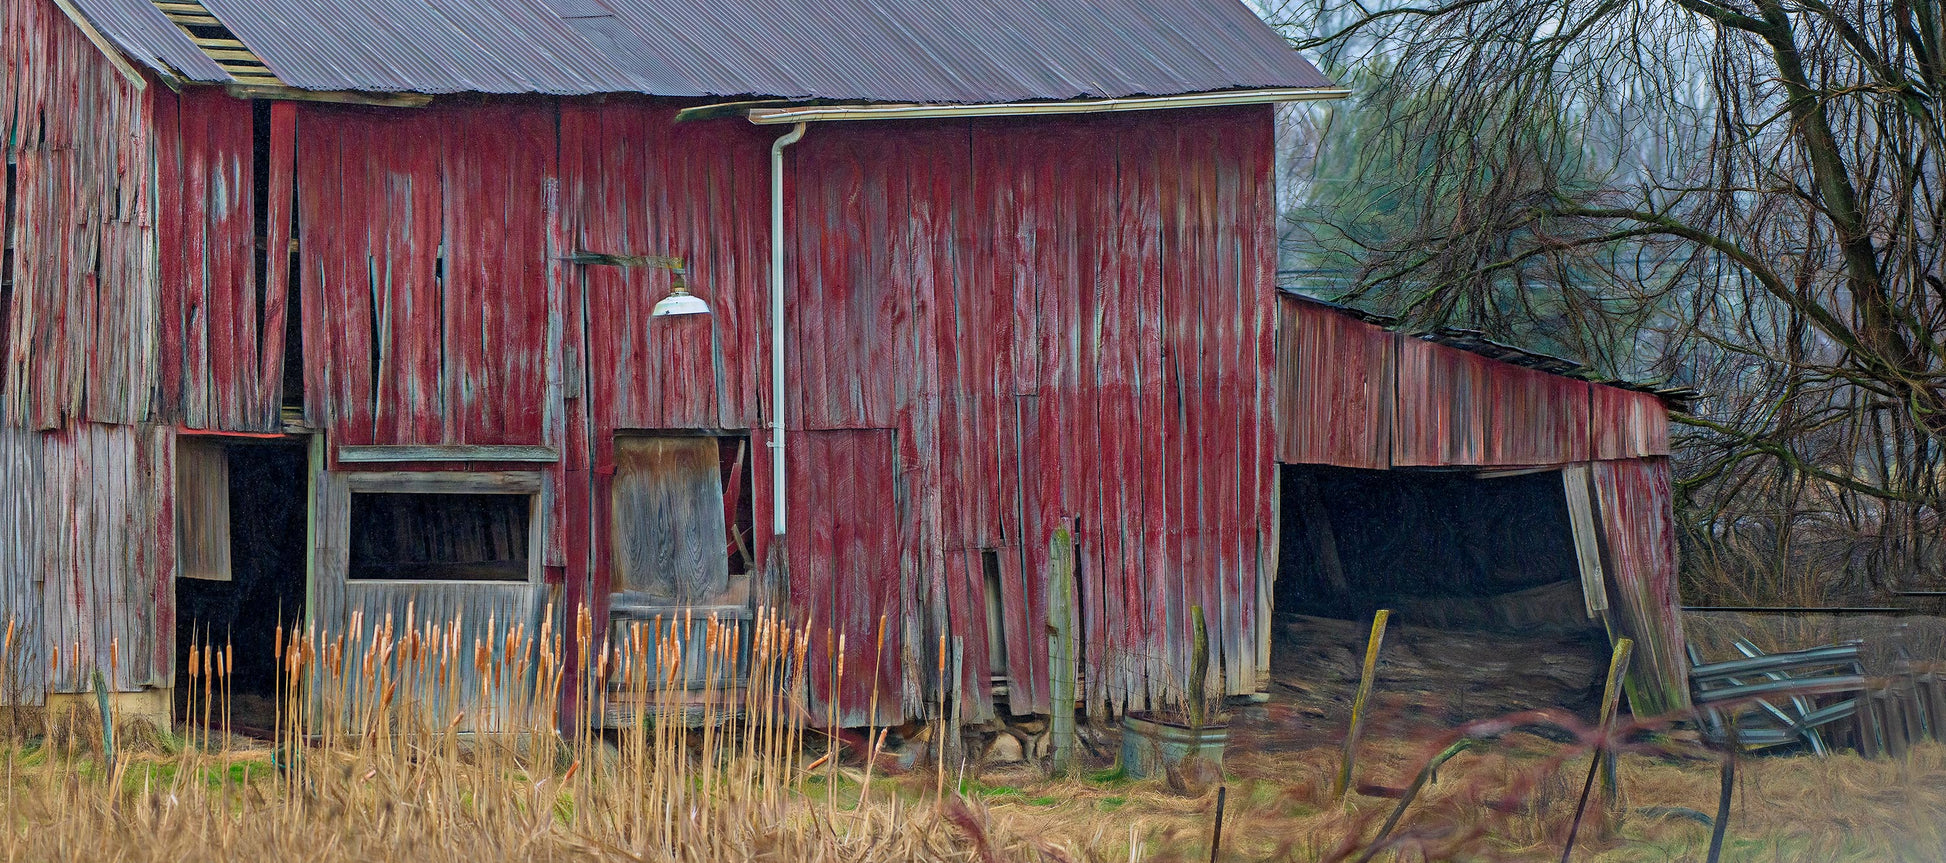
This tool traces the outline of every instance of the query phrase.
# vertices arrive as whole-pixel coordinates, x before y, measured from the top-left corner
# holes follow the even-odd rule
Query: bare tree
[[[1339,73],[1371,72],[1358,111],[1368,129],[1352,167],[1363,201],[1409,201],[1385,233],[1360,232],[1361,202],[1329,201],[1305,214],[1309,232],[1357,263],[1344,298],[1428,324],[1463,323],[1513,338],[1540,333],[1608,369],[1691,381],[1708,396],[1688,418],[1679,464],[1693,564],[1719,578],[1708,588],[1728,595],[1856,593],[1910,586],[1937,574],[1941,444],[1946,438],[1946,283],[1941,277],[1942,94],[1946,89],[1946,13],[1938,3],[1798,0],[1460,0],[1375,6],[1355,0],[1295,0],[1270,14]]]

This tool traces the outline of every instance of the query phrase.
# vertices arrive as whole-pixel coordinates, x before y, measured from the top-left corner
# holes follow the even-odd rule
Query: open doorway
[[[1380,671],[1381,692],[1390,690],[1444,721],[1482,718],[1521,709],[1559,707],[1583,712],[1595,704],[1605,664],[1606,640],[1600,621],[1588,616],[1569,502],[1561,470],[1366,470],[1313,465],[1285,465],[1280,470],[1281,515],[1272,678],[1354,685],[1373,612],[1381,608],[1392,610]]]
[[[177,439],[177,524],[178,554],[175,699],[179,718],[190,723],[203,722],[201,706],[186,716],[191,694],[190,657],[192,644],[229,645],[230,726],[239,733],[268,732],[275,722],[276,630],[303,621],[306,590],[307,453],[302,441],[187,437]],[[201,704],[202,671],[198,668],[196,701]]]

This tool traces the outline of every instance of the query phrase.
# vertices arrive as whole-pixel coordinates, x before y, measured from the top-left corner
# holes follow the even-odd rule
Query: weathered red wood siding
[[[1367,468],[1469,466],[1539,466],[1662,455],[1669,453],[1667,409],[1655,394],[1601,385],[1526,368],[1381,328],[1313,302],[1285,295],[1280,302],[1278,455],[1279,461]]]
[[[1249,109],[1113,117],[821,127],[788,154],[790,282],[788,424],[793,432],[789,598],[851,647],[842,702],[847,722],[861,722],[876,686],[883,720],[921,712],[935,698],[939,635],[963,639],[969,716],[986,711],[989,675],[1007,682],[1014,711],[1048,709],[1045,572],[1056,526],[1075,525],[1087,698],[1097,707],[1138,707],[1183,686],[1191,606],[1206,609],[1223,691],[1255,687],[1258,601],[1270,557],[1274,328],[1270,111]],[[674,106],[643,99],[486,101],[407,111],[300,105],[294,130],[308,415],[339,445],[359,443],[558,443],[546,561],[560,569],[568,600],[605,604],[613,434],[621,429],[749,429],[765,443],[768,145],[777,132],[738,122],[672,124]],[[713,305],[710,318],[650,319],[672,276],[664,270],[564,263],[573,252],[685,258],[690,289]],[[986,667],[984,553],[997,560],[1009,667]],[[758,524],[768,521],[767,447],[752,463]],[[886,652],[876,674],[866,673],[883,616]]]
[[[1398,466],[1495,465],[1547,465],[1586,461],[1589,454],[1588,383],[1496,361],[1476,354],[1412,338],[1401,338],[1398,343],[1398,407],[1394,414],[1393,463]]]
[[[1287,298],[1280,301],[1278,434],[1280,461],[1382,470],[1391,466],[1393,417],[1397,402],[1397,334],[1317,304]]]
[[[1600,516],[1613,621],[1621,634],[1635,638],[1637,644],[1632,673],[1626,680],[1631,708],[1639,716],[1659,716],[1688,707],[1687,658],[1677,599],[1677,544],[1672,502],[1670,467],[1667,457],[1598,461],[1593,467],[1594,488]]]
[[[0,617],[15,623],[17,651],[36,667],[12,679],[23,691],[0,696],[38,702],[45,691],[83,692],[98,668],[116,690],[170,685],[173,666],[172,436],[169,428],[153,424],[161,363],[153,133],[154,86],[139,86],[124,76],[47,0],[0,0],[0,143],[17,166],[16,289],[1,317],[8,329],[0,370],[0,541]],[[61,663],[46,667],[58,649]]]
[[[73,418],[116,424],[149,419],[158,364],[151,129],[152,88],[131,85],[47,0],[0,0],[0,142],[15,160],[19,214],[16,268],[7,355],[0,364],[0,423],[49,430]]]
[[[545,181],[552,176],[555,146],[552,109],[519,104],[457,103],[407,111],[301,105],[297,118],[297,185],[307,418],[333,433],[333,444],[541,444],[543,439],[548,322]]]
[[[1590,386],[1591,406],[1590,417],[1591,457],[1595,459],[1621,459],[1668,455],[1670,451],[1668,409],[1656,396],[1650,393],[1603,386]]]
[[[254,161],[256,135],[250,103],[229,97],[220,90],[202,87],[176,94],[163,90],[155,96],[162,339],[161,401],[170,416],[192,429],[263,432],[279,429],[288,287],[288,246],[273,242],[280,234],[266,229],[266,250],[257,248],[258,178]],[[270,174],[282,180],[267,201],[272,215],[264,225],[289,225],[290,137],[280,134]],[[285,104],[276,112],[286,128],[294,106]],[[258,275],[260,254],[267,265],[261,284]]]
[[[900,485],[893,499],[791,496],[802,507],[874,512],[903,538],[896,592],[852,593],[842,619],[875,622],[892,595],[925,600],[905,610],[905,693],[918,694],[916,675],[930,676],[938,631],[965,640],[962,694],[979,703],[990,673],[1006,680],[1015,712],[1047,710],[1046,575],[1049,541],[1061,523],[1076,524],[1086,698],[1095,706],[1143,706],[1156,694],[1178,694],[1187,673],[1189,607],[1205,608],[1224,691],[1243,692],[1255,685],[1257,594],[1269,551],[1274,293],[1271,281],[1270,113],[1244,109],[1203,113],[818,129],[790,155],[793,282],[791,425],[812,428],[886,426],[898,430]],[[984,551],[997,557],[1009,668],[986,667]],[[848,645],[871,641],[873,632],[847,630]],[[870,694],[847,686],[846,705]]]

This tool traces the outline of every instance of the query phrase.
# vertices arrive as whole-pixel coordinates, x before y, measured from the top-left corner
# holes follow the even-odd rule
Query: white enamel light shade
[[[653,308],[652,317],[710,314],[710,308],[704,300],[689,293],[684,285],[678,282],[673,286],[670,295],[659,301]]]

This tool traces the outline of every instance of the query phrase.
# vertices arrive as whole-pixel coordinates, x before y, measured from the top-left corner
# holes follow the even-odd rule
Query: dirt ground
[[[1869,761],[1852,755],[1749,758],[1738,762],[1722,861],[1946,861],[1946,747],[1927,744],[1900,760]],[[1361,748],[1357,782],[1363,789],[1336,803],[1330,792],[1340,755],[1335,743],[1255,749],[1232,745],[1226,758],[1223,861],[1357,859],[1353,852],[1400,803],[1388,790],[1406,787],[1430,753],[1425,742],[1379,737]],[[1451,759],[1407,810],[1395,835],[1408,837],[1408,850],[1376,859],[1558,860],[1590,760],[1585,754],[1560,760],[1563,746],[1540,736],[1518,733]],[[983,801],[992,822],[1010,834],[1051,846],[1072,859],[1208,860],[1217,788],[1176,791],[1160,780],[1128,781],[1095,762],[1093,775],[1053,782],[1026,764],[987,770],[963,783],[969,796]],[[1622,862],[1704,861],[1721,788],[1720,764],[1697,755],[1693,760],[1630,753],[1617,759],[1619,797],[1581,825],[1573,860]],[[931,793],[926,776],[901,779],[922,799]]]
[[[1605,662],[1604,645],[1573,635],[1484,634],[1395,624],[1387,635],[1371,724],[1359,753],[1353,791],[1340,801],[1331,793],[1367,629],[1364,623],[1292,616],[1279,619],[1270,703],[1237,712],[1225,761],[1222,860],[1354,860],[1457,724],[1548,709],[1567,723],[1592,724]],[[1928,744],[1899,759],[1867,760],[1854,755],[1738,758],[1722,859],[1728,861],[1946,861],[1946,747]],[[1558,728],[1537,725],[1518,728],[1453,757],[1405,809],[1393,834],[1407,842],[1374,859],[1559,860],[1591,760],[1585,745]],[[1113,769],[1118,734],[1095,728],[1095,746],[1073,778],[1052,781],[1030,764],[990,765],[959,782],[1001,830],[1074,859],[1207,860],[1219,786],[1173,787],[1165,780],[1128,781]],[[1577,829],[1573,860],[1622,862],[1705,861],[1722,788],[1722,761],[1680,729],[1637,735],[1638,748],[1616,758],[1617,791],[1611,798],[1597,781],[1590,814]],[[923,799],[933,786],[927,777],[898,780]]]

